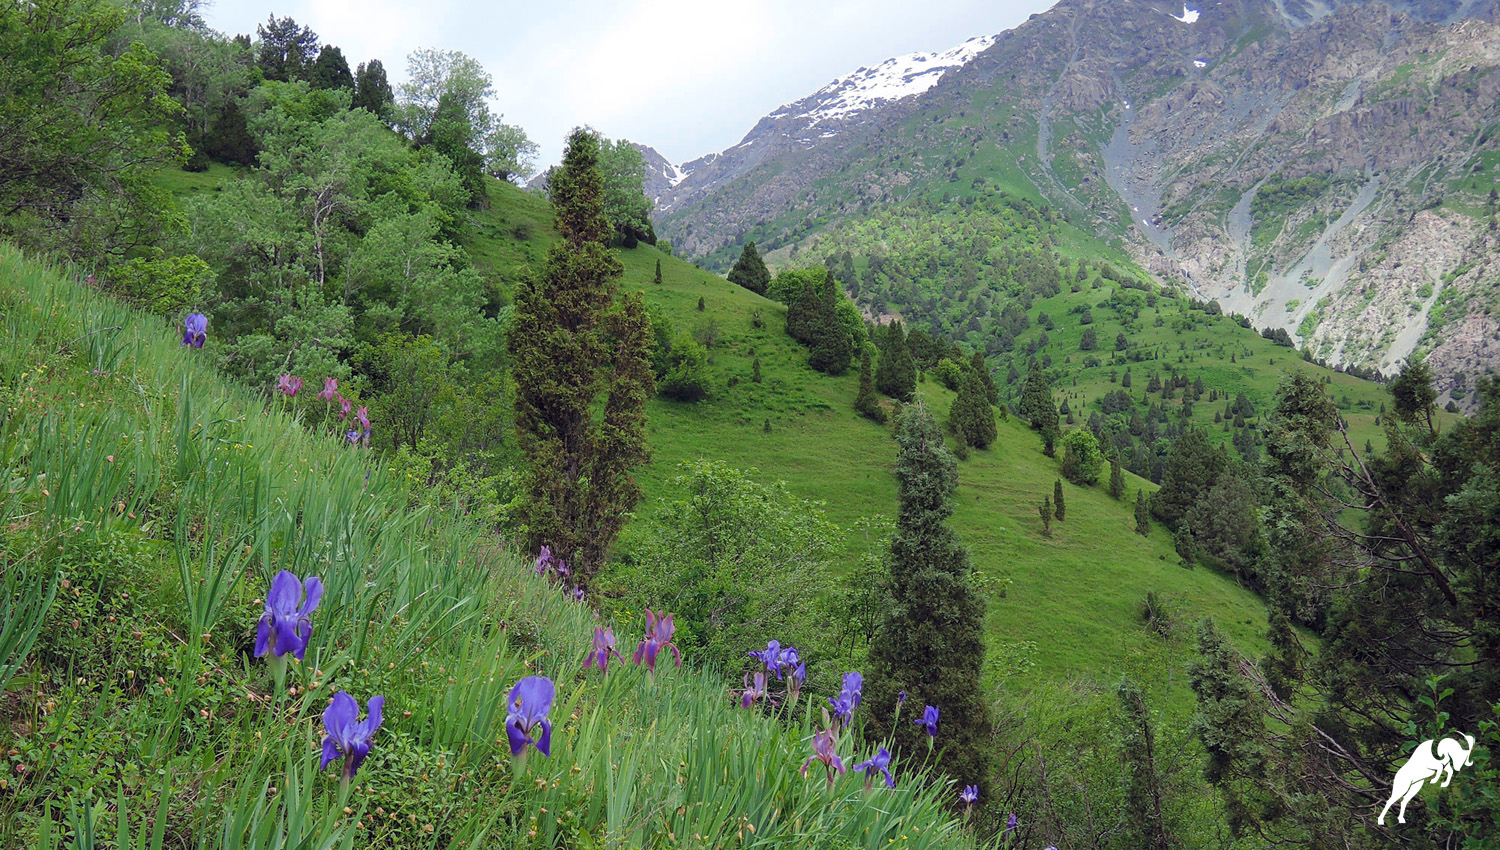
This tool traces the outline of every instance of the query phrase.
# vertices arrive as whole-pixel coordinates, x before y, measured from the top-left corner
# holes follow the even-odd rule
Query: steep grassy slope
[[[812,693],[784,723],[734,707],[718,677],[667,667],[654,674],[617,662],[606,675],[580,669],[596,617],[568,601],[480,531],[439,508],[414,508],[410,487],[364,451],[327,432],[324,404],[305,392],[293,403],[267,399],[219,378],[211,367],[213,339],[203,351],[181,347],[178,329],[92,292],[67,271],[42,268],[0,243],[0,562],[6,628],[0,660],[6,777],[0,785],[0,847],[506,847],[729,846],[751,836],[772,846],[963,847],[968,839],[939,803],[952,789],[923,789],[918,771],[897,766],[899,787],[870,801],[853,775],[832,784],[798,775],[811,732]],[[325,586],[304,661],[290,664],[287,692],[279,692],[265,662],[252,657],[261,598],[273,573],[320,576]],[[386,698],[383,724],[352,786],[341,793],[335,767],[319,771],[320,713],[338,690]],[[503,729],[509,687],[528,674],[556,680],[551,756],[512,762]],[[37,639],[24,663],[15,652],[13,625]],[[628,653],[640,623],[618,622],[620,646]],[[839,745],[845,760],[870,754],[846,734]]]
[[[969,548],[981,582],[991,588],[989,618],[997,658],[1021,658],[1013,667],[1022,681],[1094,673],[1106,680],[1122,671],[1145,638],[1135,608],[1149,590],[1165,594],[1185,613],[1215,616],[1246,649],[1260,646],[1266,620],[1258,599],[1210,570],[1182,570],[1167,531],[1159,526],[1146,539],[1133,533],[1132,501],[1114,502],[1103,489],[1065,485],[1069,514],[1050,540],[1042,538],[1037,505],[1059,476],[1058,461],[1043,456],[1039,439],[1023,423],[1002,421],[996,445],[961,464],[959,498],[954,524]],[[854,413],[857,374],[831,378],[806,368],[807,351],[784,333],[785,307],[649,247],[617,253],[625,266],[624,288],[641,291],[683,331],[713,323],[719,339],[711,353],[714,393],[710,399],[692,404],[656,399],[649,406],[649,434],[654,460],[641,478],[647,497],[621,544],[626,550],[659,501],[672,495],[670,483],[680,462],[705,457],[759,472],[762,479],[785,481],[797,496],[822,501],[830,518],[846,528],[862,516],[895,516],[894,442],[888,430]],[[481,232],[505,235],[515,223],[536,218],[541,200],[509,187],[495,186],[491,207],[479,217]],[[920,393],[944,420],[954,395],[931,379],[919,385]],[[518,253],[517,246],[497,245],[492,237],[477,240],[471,251],[478,260]],[[1149,482],[1129,475],[1128,492],[1155,490]],[[863,538],[849,535],[849,562],[866,546]],[[761,359],[763,382],[750,381],[755,357]],[[656,261],[662,261],[663,284],[653,283]],[[549,233],[537,229],[532,239],[545,240]]]

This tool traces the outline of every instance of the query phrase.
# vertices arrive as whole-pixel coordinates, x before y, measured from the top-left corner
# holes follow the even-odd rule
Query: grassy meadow
[[[952,793],[898,764],[899,786],[867,799],[861,777],[799,776],[811,734],[813,693],[781,719],[734,707],[727,681],[709,672],[612,664],[607,675],[581,669],[598,617],[537,576],[501,543],[443,508],[412,508],[412,493],[368,452],[327,433],[322,404],[305,392],[292,403],[268,399],[217,377],[206,353],[179,345],[180,330],[91,291],[70,270],[45,268],[0,244],[0,542],[6,618],[0,648],[8,757],[0,794],[0,846],[37,848],[730,846],[963,847],[972,843],[938,800]],[[325,583],[304,661],[291,663],[284,692],[252,648],[269,578],[283,569]],[[322,710],[341,689],[360,701],[385,696],[384,720],[368,759],[344,791],[335,768],[318,769]],[[551,757],[511,758],[503,728],[510,685],[528,674],[556,681]],[[640,622],[613,623],[626,655],[640,635]],[[844,759],[867,757],[846,734],[838,745]]]

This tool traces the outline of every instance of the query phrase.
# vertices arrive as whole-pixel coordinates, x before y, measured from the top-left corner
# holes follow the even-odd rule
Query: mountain
[[[658,205],[660,228],[678,249],[723,267],[743,238],[755,238],[766,251],[820,248],[825,256],[843,249],[857,221],[924,200],[936,204],[971,193],[977,181],[1038,201],[1118,250],[1161,281],[1174,281],[1263,327],[1281,328],[1328,363],[1392,371],[1414,353],[1425,353],[1438,373],[1445,401],[1471,402],[1475,377],[1500,363],[1500,287],[1496,285],[1494,190],[1500,185],[1500,8],[1496,2],[1315,3],[1230,0],[1172,8],[1139,0],[1068,0],[983,44],[920,91],[867,103],[846,116],[827,106],[849,77],[762,119],[738,147],[682,167],[687,176]],[[897,297],[879,312],[908,306]]]

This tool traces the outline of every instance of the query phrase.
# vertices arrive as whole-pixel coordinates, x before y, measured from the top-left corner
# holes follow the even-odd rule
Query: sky
[[[615,0],[544,0],[525,4],[504,0],[218,0],[203,11],[209,25],[226,34],[250,34],[273,13],[311,27],[324,44],[338,45],[351,65],[379,58],[395,86],[405,75],[406,55],[423,47],[462,51],[480,61],[495,79],[494,109],[508,123],[520,125],[540,147],[539,169],[558,161],[567,131],[585,123],[608,135],[650,145],[676,164],[736,145],[761,117],[818,90],[838,76],[907,52],[946,50],[974,36],[1001,33],[1051,5],[1051,0],[782,0]]]

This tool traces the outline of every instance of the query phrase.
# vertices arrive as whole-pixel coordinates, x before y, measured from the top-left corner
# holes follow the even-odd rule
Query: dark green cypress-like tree
[[[817,341],[816,334],[821,327],[821,322],[819,314],[821,297],[821,278],[817,275],[809,275],[789,303],[786,318],[786,329],[788,334],[804,345],[812,345]]]
[[[308,73],[308,81],[311,87],[319,89],[348,89],[352,91],[356,88],[355,79],[340,48],[332,45],[324,45],[312,65]]]
[[[1209,757],[1202,774],[1224,797],[1231,831],[1237,838],[1253,826],[1259,814],[1276,810],[1268,790],[1265,753],[1261,746],[1265,733],[1264,717],[1268,708],[1262,695],[1252,688],[1241,672],[1239,655],[1209,618],[1200,621],[1197,633],[1198,659],[1188,665],[1189,682],[1197,696],[1198,708],[1192,722],[1192,729],[1202,742]]]
[[[755,356],[752,365],[752,381],[758,384],[762,382],[762,371],[761,362],[757,356]]]
[[[995,440],[997,433],[993,410],[988,401],[978,373],[969,368],[961,374],[959,389],[950,413],[950,422],[964,437],[968,445],[984,450]]]
[[[1178,844],[1168,827],[1166,813],[1163,807],[1164,785],[1151,714],[1144,695],[1137,685],[1127,677],[1116,686],[1116,693],[1122,707],[1119,744],[1125,774],[1123,784],[1126,839],[1125,846],[1153,850],[1168,850]]]
[[[355,73],[356,90],[351,106],[353,108],[362,108],[376,116],[383,116],[394,101],[394,95],[381,61],[376,59],[359,65]]]
[[[1053,507],[1049,496],[1044,496],[1044,500],[1038,507],[1039,512],[1043,525],[1043,536],[1049,539],[1052,535],[1051,523],[1053,519],[1054,513]]]
[[[658,285],[663,283],[661,263],[659,257],[656,261],[655,266],[654,283]]]
[[[1066,512],[1063,488],[1061,479],[1055,479],[1053,500],[1054,502],[1054,512],[1057,520],[1060,522],[1064,521]]]
[[[940,722],[934,744],[938,767],[960,786],[976,784],[985,800],[992,783],[988,755],[991,724],[981,692],[980,673],[984,650],[984,602],[971,584],[969,557],[946,522],[952,512],[951,500],[957,485],[957,466],[926,406],[918,403],[903,415],[897,437],[898,513],[888,579],[889,599],[881,625],[870,646],[869,677],[864,704],[870,706],[868,740],[893,737],[898,754],[919,761],[927,752],[926,733],[910,721],[928,704],[940,708]],[[905,690],[909,697],[898,723],[896,697],[899,690]]]
[[[861,366],[859,387],[854,406],[857,411],[876,422],[883,423],[887,420],[884,408],[879,403],[879,399],[874,388],[869,350],[866,348],[861,351]]]
[[[1223,450],[1213,445],[1202,429],[1188,428],[1174,443],[1170,452],[1160,488],[1150,501],[1153,514],[1169,525],[1175,525],[1192,509],[1215,484],[1227,466],[1227,459]]]
[[[899,401],[910,401],[914,394],[916,383],[916,367],[907,345],[905,332],[900,319],[893,319],[881,337],[881,347],[875,377],[876,389],[883,394]]]
[[[812,349],[809,358],[811,368],[830,375],[840,375],[848,368],[854,354],[854,341],[838,318],[837,307],[840,297],[832,275],[828,272],[818,286],[818,296],[814,320]]]
[[[991,406],[998,405],[1000,399],[998,389],[994,382],[982,352],[976,350],[971,360],[971,366],[979,377],[987,400]]]
[[[570,135],[562,166],[552,173],[551,189],[560,239],[549,250],[540,276],[522,281],[516,292],[514,328],[508,336],[515,386],[516,423],[521,450],[530,458],[525,513],[529,551],[545,545],[571,565],[577,582],[586,589],[605,559],[628,513],[640,499],[640,488],[630,473],[650,459],[645,437],[645,403],[655,390],[651,361],[652,329],[640,294],[631,294],[616,304],[616,281],[623,268],[607,249],[613,230],[603,214],[603,183],[598,168],[599,144],[592,134],[580,129]]]
[[[1135,532],[1143,536],[1148,536],[1150,529],[1150,515],[1143,489],[1138,489],[1138,493],[1134,512],[1135,520]]]
[[[728,275],[726,279],[755,293],[764,295],[771,278],[770,274],[758,252],[754,241],[745,242],[741,253]]]
[[[1045,432],[1050,430],[1055,432],[1058,427],[1058,411],[1052,399],[1050,383],[1039,362],[1034,360],[1031,364],[1021,395],[1019,413],[1036,430]]]
[[[1109,493],[1112,499],[1120,499],[1125,491],[1122,463],[1117,453],[1110,458],[1111,472],[1109,484]]]

